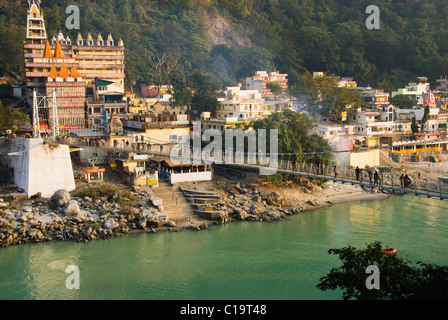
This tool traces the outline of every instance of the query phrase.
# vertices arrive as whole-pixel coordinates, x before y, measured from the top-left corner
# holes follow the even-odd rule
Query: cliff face
[[[239,28],[233,23],[220,15],[214,12],[208,10],[204,10],[204,20],[208,30],[209,42],[210,46],[217,45],[226,45],[230,47],[236,45],[246,47],[250,47],[253,45],[251,40],[249,38],[244,32],[241,27]]]

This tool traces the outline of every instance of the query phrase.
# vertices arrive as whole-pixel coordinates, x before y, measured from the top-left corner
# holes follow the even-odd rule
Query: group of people
[[[383,183],[383,172],[379,170],[373,170],[367,169],[366,168],[369,179],[370,184],[372,184],[372,178],[373,180],[373,184],[376,185],[382,185]],[[356,180],[362,182],[363,180],[363,169],[361,169],[357,166],[355,170],[356,178]]]
[[[403,175],[404,174],[401,174],[400,179],[400,183],[403,188],[405,188],[409,186],[412,182],[412,181],[407,174]]]

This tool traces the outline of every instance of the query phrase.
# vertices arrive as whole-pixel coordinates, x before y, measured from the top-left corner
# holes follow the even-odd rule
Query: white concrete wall
[[[11,139],[9,143],[9,152],[3,156],[9,167],[14,168],[14,183],[24,190],[29,197],[41,192],[43,198],[50,198],[58,189],[64,189],[68,191],[76,189],[69,148],[67,145],[60,145],[55,148],[50,147],[48,144],[43,144],[43,139],[30,139],[19,138],[15,139]]]
[[[170,181],[172,184],[181,182],[202,181],[210,181],[212,178],[212,174],[209,170],[209,172],[199,172],[185,173],[175,174],[171,173],[170,176]]]

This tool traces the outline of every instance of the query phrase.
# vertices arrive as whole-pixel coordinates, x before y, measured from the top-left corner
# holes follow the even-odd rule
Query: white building
[[[288,85],[287,74],[282,74],[278,71],[273,72],[261,71],[257,71],[255,76],[249,77],[246,78],[246,90],[256,90],[263,94],[263,97],[270,97],[275,95],[265,86],[269,83],[277,83],[282,87],[283,93],[288,89]]]
[[[217,119],[222,120],[228,117],[232,118],[236,118],[239,120],[244,120],[261,118],[264,113],[263,107],[264,103],[264,99],[262,99],[262,94],[257,90],[242,90],[240,86],[235,87],[227,87],[224,93],[225,97],[221,98],[218,98],[218,105],[216,111],[216,115]]]
[[[423,103],[423,99],[424,95],[428,92],[430,88],[430,84],[427,81],[428,79],[424,77],[422,77],[418,78],[420,82],[418,83],[409,83],[405,88],[401,88],[397,91],[393,91],[391,95],[392,98],[400,94],[409,96],[412,100],[416,101],[417,106],[418,105],[422,105]]]
[[[388,107],[384,107],[381,111],[369,110],[361,111],[359,108],[356,116],[355,134],[357,135],[366,136],[388,134],[394,132],[394,120],[393,111],[394,107],[390,104]]]

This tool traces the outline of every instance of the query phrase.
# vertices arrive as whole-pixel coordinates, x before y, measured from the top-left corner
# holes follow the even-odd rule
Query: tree
[[[13,133],[22,126],[23,126],[31,122],[29,119],[24,113],[17,109],[11,106],[3,106],[0,100],[0,132],[4,132],[10,129]]]
[[[428,105],[427,107],[426,105],[424,112],[424,113],[421,124],[421,131],[423,132],[425,125],[429,119],[430,110]]]
[[[343,265],[333,269],[326,275],[320,279],[317,288],[323,291],[339,289],[344,290],[343,295],[343,299],[374,300],[405,300],[448,299],[448,266],[441,266],[426,264],[419,260],[415,265],[400,257],[397,253],[389,254],[383,253],[383,247],[381,242],[376,241],[368,245],[366,249],[357,249],[351,246],[338,249],[329,249],[328,254],[338,255]],[[376,266],[379,270],[379,289],[368,289],[366,285],[366,281],[368,277],[366,270],[370,266]]]
[[[278,149],[280,153],[298,153],[294,157],[295,160],[302,162],[317,162],[330,164],[332,155],[332,149],[327,140],[316,134],[310,134],[310,132],[316,125],[316,120],[305,114],[289,110],[281,112],[276,112],[261,120],[257,120],[246,126],[245,130],[251,128],[255,130],[266,129],[268,133],[267,146],[270,146],[269,135],[269,130],[275,129],[278,130]],[[289,156],[287,160],[293,160]]]
[[[192,73],[189,80],[189,84],[191,88],[194,93],[192,98],[191,107],[195,110],[200,112],[207,111],[214,113],[216,109],[218,103],[217,99],[218,95],[218,91],[222,89],[222,84],[221,80],[217,78],[214,74],[199,70]]]
[[[414,134],[415,134],[419,132],[420,127],[417,122],[416,119],[415,114],[412,120],[411,129],[413,133]]]
[[[296,87],[296,94],[301,101],[307,105],[307,110],[312,114],[316,116],[324,116],[329,117],[334,121],[340,121],[342,118],[342,112],[345,111],[351,112],[361,106],[362,101],[360,93],[358,91],[343,87],[338,87],[338,77],[332,74],[314,77],[308,72],[301,75],[298,79]]]
[[[411,107],[413,107],[415,103],[414,102],[409,96],[401,94],[399,94],[391,98],[390,102],[395,106],[401,109],[413,108]]]
[[[156,86],[159,94],[162,85],[166,85],[170,86],[172,83],[173,76],[179,64],[179,57],[177,54],[169,53],[164,53],[161,57],[157,54],[148,56],[148,60],[152,73],[150,77],[151,82]]]
[[[190,111],[190,107],[192,103],[193,95],[191,90],[187,88],[188,89],[176,90],[174,91],[173,98],[174,102],[172,104],[173,107],[180,107],[182,108],[187,107],[187,111]]]
[[[283,91],[283,90],[280,84],[274,82],[270,82],[266,84],[266,88],[270,90],[274,95],[278,95],[282,93]]]

